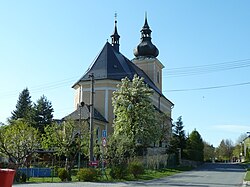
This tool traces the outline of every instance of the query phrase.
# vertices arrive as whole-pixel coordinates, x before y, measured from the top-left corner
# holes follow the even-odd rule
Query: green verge
[[[138,177],[138,179],[133,178],[133,176],[129,175],[127,179],[128,181],[137,180],[150,180],[157,179],[165,177],[174,175],[181,172],[190,170],[192,168],[177,168],[173,169],[169,169],[155,170],[146,170],[144,174]]]
[[[247,162],[243,162],[239,164],[244,167],[246,170],[247,171],[244,179],[246,181],[250,181],[250,170],[249,165],[250,167],[250,163],[248,160]]]
[[[246,181],[250,181],[250,167],[249,169],[248,167],[247,172],[244,179]]]
[[[165,177],[174,175],[181,172],[186,171],[192,170],[194,168],[188,167],[179,167],[177,168],[169,168],[158,170],[145,170],[145,173],[136,179],[131,175],[127,176],[126,179],[120,180],[116,180],[112,179],[109,175],[109,169],[107,169],[106,174],[107,172],[107,177],[103,177],[98,180],[100,182],[112,182],[131,181],[137,181],[150,180],[157,179]],[[27,183],[49,183],[53,182],[54,183],[58,183],[62,181],[57,177],[53,177],[53,180],[52,177],[31,177]],[[78,182],[76,176],[72,176],[72,182]]]

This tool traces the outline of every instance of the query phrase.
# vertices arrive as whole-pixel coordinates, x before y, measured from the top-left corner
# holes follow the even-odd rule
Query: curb
[[[242,187],[250,186],[248,185],[250,184],[249,181],[243,181]]]

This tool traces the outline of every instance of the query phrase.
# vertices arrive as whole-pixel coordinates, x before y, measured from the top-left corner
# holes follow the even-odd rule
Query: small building
[[[107,41],[98,55],[83,75],[72,87],[75,91],[75,97],[74,101],[75,111],[74,111],[63,119],[72,118],[78,121],[81,115],[82,120],[89,118],[90,95],[91,89],[91,80],[90,75],[94,75],[94,104],[93,102],[94,110],[94,126],[96,130],[96,135],[98,139],[100,139],[102,130],[106,130],[108,137],[113,131],[113,122],[114,116],[113,112],[112,99],[113,93],[117,88],[117,84],[121,84],[121,79],[127,77],[131,80],[136,73],[138,76],[143,77],[145,82],[154,92],[152,99],[153,104],[157,110],[168,115],[167,125],[171,130],[172,124],[171,117],[172,109],[174,105],[162,92],[162,70],[164,66],[157,57],[159,53],[159,51],[155,45],[151,42],[151,30],[148,24],[147,16],[141,31],[141,40],[138,46],[134,50],[135,59],[130,60],[121,53],[119,49],[120,44],[117,26],[117,22],[115,19],[114,31],[111,37],[111,44]],[[165,136],[168,137],[171,135],[171,131]],[[164,146],[162,143],[160,143],[160,146]],[[84,102],[84,106],[80,104]]]
[[[248,157],[247,156],[247,151],[249,155],[250,153],[250,135],[246,137],[242,142],[243,148],[242,146],[243,150],[242,151],[244,152],[242,153],[244,158]]]

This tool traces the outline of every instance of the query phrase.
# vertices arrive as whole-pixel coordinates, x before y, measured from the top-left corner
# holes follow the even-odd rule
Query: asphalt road
[[[92,183],[88,182],[66,183],[53,183],[33,184],[13,185],[13,187],[62,187],[96,187],[94,186],[101,187],[113,187],[140,186],[153,187],[157,186],[166,187],[172,186],[171,187],[181,186],[182,187],[233,187],[238,186],[236,187],[246,186],[246,184],[242,184],[245,173],[245,169],[236,164],[204,164],[203,166],[195,170],[181,173],[173,176],[155,180],[150,181],[136,182],[130,182],[108,183]]]

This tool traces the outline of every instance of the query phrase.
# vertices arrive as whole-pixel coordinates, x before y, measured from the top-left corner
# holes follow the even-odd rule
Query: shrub
[[[71,176],[76,176],[79,170],[80,169],[71,169]]]
[[[68,177],[68,173],[65,168],[59,168],[58,171],[58,176],[61,180],[62,181],[66,181],[66,180]]]
[[[17,182],[25,183],[27,180],[27,175],[24,173],[18,170],[17,170],[14,177],[14,181]]]
[[[24,173],[22,173],[21,176],[20,181],[24,183],[27,181],[27,175]]]
[[[112,166],[110,172],[110,176],[114,179],[124,179],[128,174],[127,166],[125,165],[115,165],[117,166]]]
[[[77,173],[77,179],[80,181],[97,181],[98,179],[101,175],[100,171],[96,169],[92,168],[84,168],[80,169]]]
[[[15,174],[14,181],[16,182],[20,182],[21,177],[22,173],[21,171],[17,170]]]
[[[129,173],[134,174],[132,175],[136,178],[138,178],[138,176],[144,174],[144,168],[142,163],[138,161],[132,161],[134,162],[130,162],[128,166],[128,169]]]
[[[58,166],[54,166],[53,172],[53,176],[58,176],[58,171],[59,167]]]

